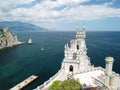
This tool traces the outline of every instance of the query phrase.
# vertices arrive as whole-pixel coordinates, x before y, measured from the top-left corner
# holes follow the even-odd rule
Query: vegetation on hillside
[[[61,90],[59,89],[61,84],[62,84],[62,81],[57,80],[53,82],[51,86],[50,86],[48,90]]]
[[[82,86],[78,80],[72,79],[67,79],[69,80],[65,80],[62,82],[63,81],[58,81],[58,80],[53,82],[53,83],[49,88],[48,90],[79,90],[83,87]]]

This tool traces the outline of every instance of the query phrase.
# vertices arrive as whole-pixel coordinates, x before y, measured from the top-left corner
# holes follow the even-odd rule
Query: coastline
[[[4,47],[0,47],[0,50],[7,48],[8,48],[20,45],[24,44],[25,42],[18,41],[16,42],[15,42],[10,45]]]

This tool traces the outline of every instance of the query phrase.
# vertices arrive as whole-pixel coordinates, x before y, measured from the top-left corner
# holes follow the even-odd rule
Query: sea
[[[0,51],[0,90],[7,90],[11,88],[17,84],[21,82],[25,79],[32,75],[37,75],[38,77],[36,80],[31,83],[26,87],[22,90],[31,90],[42,84],[43,82],[47,80],[52,76],[60,69],[62,60],[63,60],[64,56],[64,46],[67,42],[69,45],[69,43],[71,39],[75,39],[75,32],[71,31],[57,31],[55,32],[15,32],[17,35],[18,36],[18,40],[27,42],[25,43],[25,44],[1,50]],[[86,37],[86,43],[88,50],[87,54],[90,58],[91,64],[95,66],[98,66],[105,67],[105,57],[111,56],[114,57],[114,63],[113,70],[118,73],[120,74],[120,32],[108,31],[105,32],[101,31],[100,32],[96,31],[88,31]],[[27,44],[28,38],[32,38],[32,40],[33,44],[31,45]],[[44,48],[43,52],[42,50],[41,52],[41,48]]]

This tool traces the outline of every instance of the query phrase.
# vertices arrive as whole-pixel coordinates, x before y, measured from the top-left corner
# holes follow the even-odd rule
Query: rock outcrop
[[[6,48],[7,47],[11,47],[15,45],[23,44],[24,43],[17,40],[17,35],[16,35],[8,30],[8,28],[3,28],[5,29],[0,28],[0,49]]]

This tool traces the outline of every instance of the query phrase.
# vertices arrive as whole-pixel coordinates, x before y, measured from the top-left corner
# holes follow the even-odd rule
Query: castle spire
[[[85,39],[86,35],[86,28],[84,24],[83,29],[82,31],[79,31],[78,27],[78,23],[76,26],[76,39]]]
[[[79,27],[78,28],[78,23],[76,26],[76,31],[78,31]]]
[[[87,31],[86,30],[86,26],[84,22],[83,26],[83,30]]]

